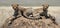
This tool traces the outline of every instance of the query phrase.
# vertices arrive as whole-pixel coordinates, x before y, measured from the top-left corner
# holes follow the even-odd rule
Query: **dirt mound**
[[[42,19],[37,20],[27,19],[23,17],[19,17],[21,18],[18,18],[15,20],[13,22],[9,27],[7,22],[9,21],[5,20],[7,21],[3,24],[2,28],[58,28],[58,25],[56,25],[53,23],[51,23],[53,22],[49,19],[42,20]]]

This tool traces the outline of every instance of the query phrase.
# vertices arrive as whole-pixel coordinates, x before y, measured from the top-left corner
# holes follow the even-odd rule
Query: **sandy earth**
[[[7,23],[9,19],[7,19],[3,26],[0,28],[59,28],[59,25],[54,24],[50,19],[43,19],[35,20],[29,19],[22,17],[17,18],[16,20],[14,20],[12,24],[8,26],[8,23]]]

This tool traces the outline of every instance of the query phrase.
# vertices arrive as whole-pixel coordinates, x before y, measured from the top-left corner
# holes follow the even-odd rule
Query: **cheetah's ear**
[[[19,6],[19,4],[16,5]]]
[[[19,6],[19,4],[12,4],[11,6],[15,5]]]
[[[13,4],[10,5],[13,6]]]
[[[45,6],[49,7],[49,4],[44,4],[41,6]]]
[[[44,6],[43,4],[42,6]]]

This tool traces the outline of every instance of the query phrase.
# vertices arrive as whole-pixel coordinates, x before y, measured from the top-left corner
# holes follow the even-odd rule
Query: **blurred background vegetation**
[[[13,3],[17,3],[21,5],[28,6],[39,6],[45,3],[47,3],[52,6],[60,6],[60,0],[0,0],[0,6],[9,6]]]

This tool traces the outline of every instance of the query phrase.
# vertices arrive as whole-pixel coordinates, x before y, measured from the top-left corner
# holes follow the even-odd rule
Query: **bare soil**
[[[37,20],[27,19],[23,17],[20,17],[15,20],[13,22],[9,27],[7,22],[9,21],[7,20],[6,20],[2,27],[3,28],[59,28],[59,26],[53,23],[52,22],[50,19],[46,19],[42,21],[42,19]]]

